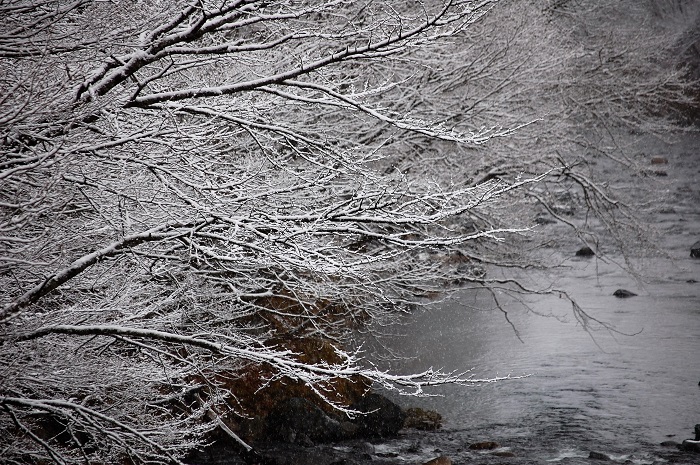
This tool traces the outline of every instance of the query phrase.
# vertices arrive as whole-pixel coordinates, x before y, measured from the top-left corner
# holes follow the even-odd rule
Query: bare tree
[[[447,382],[487,382],[456,374],[430,371],[403,377],[376,369],[345,344],[353,331],[369,322],[382,326],[422,298],[466,282],[525,291],[519,284],[484,277],[483,265],[530,266],[533,259],[510,245],[531,226],[537,204],[559,219],[551,186],[578,184],[596,213],[617,204],[551,142],[571,133],[584,111],[569,109],[578,74],[589,72],[598,51],[555,54],[533,46],[543,32],[569,38],[536,8],[516,2],[468,1],[265,1],[116,3],[12,0],[0,2],[1,33],[0,285],[3,290],[0,312],[0,432],[3,461],[175,463],[232,415],[249,415],[241,380],[255,372],[260,390],[285,377],[336,408],[348,412],[347,398],[334,394],[341,379],[362,388],[370,383],[420,394],[426,386]],[[667,99],[679,95],[678,80],[666,75]],[[309,361],[312,343],[321,345],[324,356]],[[612,78],[600,96],[618,92]],[[626,100],[613,110],[617,116],[630,108]]]
[[[421,248],[443,248],[495,239],[514,228],[450,229],[445,219],[479,212],[529,179],[513,183],[491,181],[475,186],[406,174],[392,167],[392,138],[413,137],[474,145],[507,132],[497,129],[464,132],[413,116],[405,101],[390,98],[415,80],[424,58],[415,54],[424,44],[442,41],[478,20],[491,2],[380,3],[357,6],[350,2],[249,2],[117,5],[97,2],[43,3],[3,2],[3,66],[2,255],[2,414],[3,459],[9,460],[174,462],[202,441],[202,433],[218,425],[222,409],[244,403],[229,382],[250,371],[268,374],[262,385],[282,377],[304,385],[337,408],[348,409],[326,392],[334,380],[364,378],[365,382],[420,392],[425,385],[460,379],[456,375],[428,372],[413,376],[396,376],[374,369],[343,349],[343,341],[356,325],[388,318],[420,295],[455,279],[455,270],[414,252]],[[285,340],[328,340],[334,355],[310,364]]]

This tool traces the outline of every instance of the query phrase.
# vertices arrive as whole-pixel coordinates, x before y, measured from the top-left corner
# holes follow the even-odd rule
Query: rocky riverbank
[[[371,391],[353,404],[350,409],[366,413],[352,418],[337,413],[328,413],[305,398],[292,397],[277,404],[264,420],[264,427],[246,449],[223,429],[213,438],[210,447],[192,453],[186,462],[192,465],[396,465],[510,464],[519,465],[537,463],[533,458],[541,456],[543,450],[551,449],[552,445],[532,438],[516,434],[506,437],[488,437],[489,432],[476,429],[442,429],[443,419],[439,413],[421,408],[402,408],[386,397]],[[550,462],[574,465],[604,462],[649,465],[663,463],[690,465],[700,462],[700,423],[694,429],[695,438],[680,442],[668,440],[658,444],[640,444],[639,453],[617,454],[608,450],[609,444],[583,442],[579,448],[550,450]]]
[[[257,457],[244,460],[230,442],[220,441],[203,451],[193,455],[187,462],[193,465],[246,465],[254,463],[264,465],[410,465],[506,464],[521,465],[540,463],[536,458],[539,454],[537,450],[546,446],[521,437],[499,438],[498,442],[491,440],[484,440],[478,431],[460,430],[447,430],[423,431],[407,428],[388,438],[358,439],[343,440],[331,443],[303,444],[278,441],[267,441],[256,444]],[[700,462],[700,453],[674,441],[666,441],[658,445],[640,444],[640,452],[630,454],[619,454],[602,450],[602,445],[560,451],[546,461],[568,465],[588,465],[604,462],[628,464],[650,464],[672,463],[678,465],[692,465]]]

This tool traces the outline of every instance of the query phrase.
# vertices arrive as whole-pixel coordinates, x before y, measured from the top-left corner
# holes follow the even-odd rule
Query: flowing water
[[[679,454],[674,447],[661,447],[660,442],[693,439],[693,428],[700,420],[700,259],[689,257],[690,246],[700,238],[700,142],[695,136],[666,154],[669,160],[667,175],[659,185],[668,195],[649,218],[659,233],[658,245],[668,256],[655,255],[635,261],[635,268],[646,277],[638,279],[608,260],[572,256],[576,249],[547,251],[562,256],[564,266],[548,274],[521,273],[520,278],[566,290],[588,315],[616,329],[611,330],[585,317],[576,318],[569,300],[555,296],[529,296],[524,301],[527,307],[500,296],[511,325],[487,293],[467,289],[448,301],[436,304],[428,311],[414,315],[400,330],[405,336],[392,339],[392,348],[414,357],[394,365],[394,369],[414,371],[431,367],[458,370],[472,367],[475,378],[487,378],[507,375],[528,377],[472,387],[449,386],[439,391],[441,398],[398,400],[405,405],[418,405],[441,412],[446,420],[444,431],[409,440],[428,442],[460,463],[472,463],[475,458],[511,463],[592,463],[589,453],[598,451],[621,463],[700,463],[700,454]],[[507,459],[466,450],[469,442],[495,440],[516,456]],[[628,298],[615,298],[612,293],[622,287],[639,295]],[[419,448],[425,456],[439,452],[427,446]],[[400,443],[384,447],[404,448]]]

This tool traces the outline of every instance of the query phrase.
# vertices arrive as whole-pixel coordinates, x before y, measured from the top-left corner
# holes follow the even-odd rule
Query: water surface
[[[524,272],[518,277],[540,287],[554,286],[565,290],[592,317],[606,325],[575,316],[570,301],[558,296],[527,296],[522,303],[499,295],[510,322],[485,291],[464,290],[451,299],[415,315],[400,331],[406,335],[392,339],[392,347],[414,358],[393,365],[396,370],[415,371],[431,366],[454,371],[472,367],[475,378],[486,378],[509,375],[529,377],[476,387],[449,386],[440,390],[441,398],[404,400],[403,404],[418,404],[444,413],[447,437],[469,436],[459,440],[494,440],[534,462],[556,461],[587,463],[589,451],[603,452],[619,462],[663,463],[662,441],[693,439],[693,428],[700,418],[700,259],[689,258],[690,247],[700,236],[700,166],[696,150],[700,145],[694,136],[669,153],[668,178],[660,182],[660,202],[648,216],[651,226],[660,232],[657,244],[661,252],[635,258],[633,262],[638,278],[614,263],[624,261],[613,253],[606,259],[574,257],[575,249],[552,249],[546,253],[560,254],[564,267],[547,273]],[[639,295],[624,300],[611,295],[620,287]],[[677,460],[700,463],[699,456]]]

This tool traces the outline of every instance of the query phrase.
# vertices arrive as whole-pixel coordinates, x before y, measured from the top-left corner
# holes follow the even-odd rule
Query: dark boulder
[[[623,289],[617,289],[613,294],[613,296],[620,298],[627,298],[632,297],[638,295],[630,291]]]
[[[277,441],[307,445],[348,439],[354,436],[356,427],[348,422],[343,422],[331,417],[318,407],[306,399],[295,397],[279,403],[268,416],[266,422],[268,437]]]
[[[442,425],[442,416],[436,412],[419,408],[409,408],[405,410],[406,417],[404,423],[404,427],[407,428],[430,431],[439,429]]]
[[[357,427],[359,436],[368,438],[377,437],[392,437],[397,435],[399,431],[403,426],[405,418],[405,414],[400,407],[385,397],[375,393],[368,393],[351,406],[352,409],[361,412],[352,423]]]
[[[691,246],[690,257],[695,258],[700,258],[700,241],[698,241]]]
[[[595,460],[606,461],[611,461],[611,458],[606,454],[598,452],[592,451],[591,451],[589,455],[589,459]]]
[[[575,253],[576,256],[585,257],[590,257],[595,255],[595,253],[590,247],[586,246],[584,246]]]
[[[683,441],[680,448],[685,451],[692,452],[696,452],[700,453],[700,441],[696,440],[690,440],[688,439]]]

